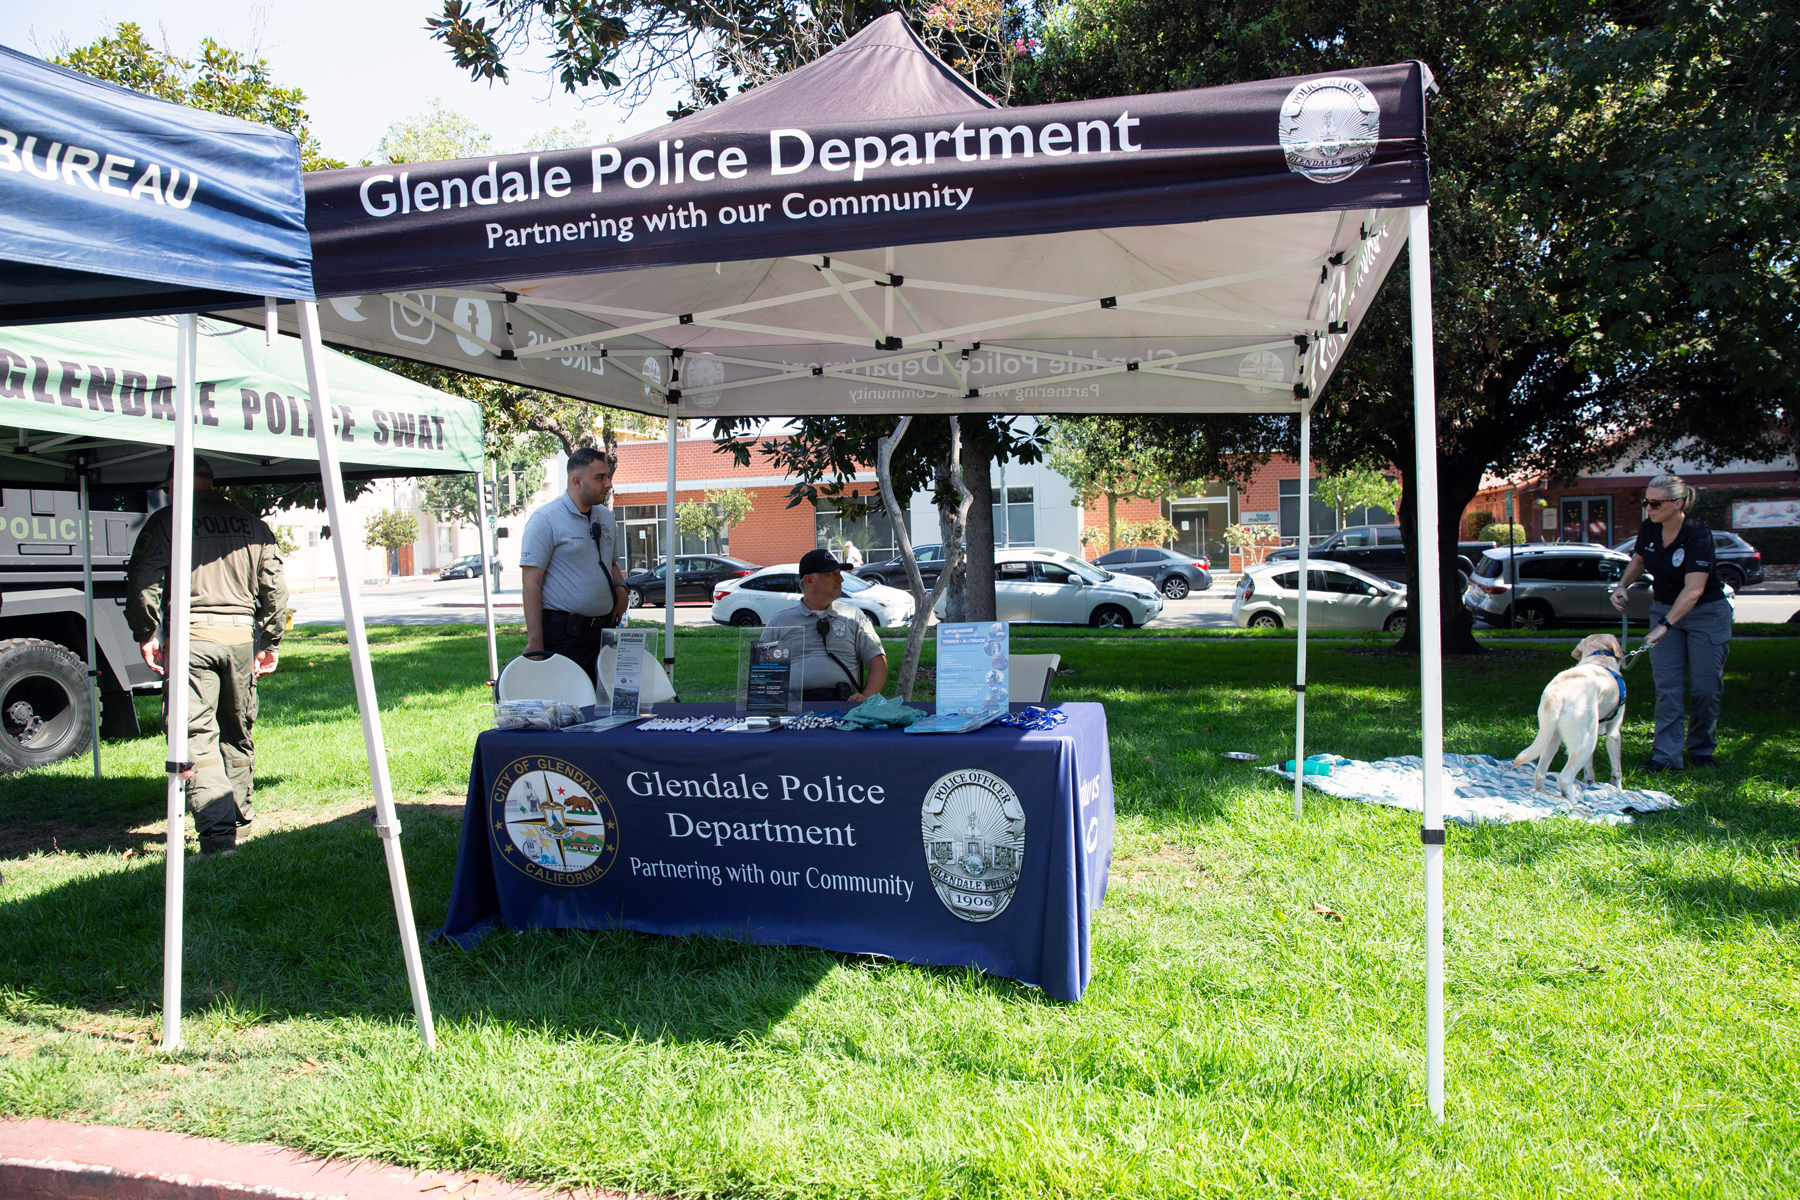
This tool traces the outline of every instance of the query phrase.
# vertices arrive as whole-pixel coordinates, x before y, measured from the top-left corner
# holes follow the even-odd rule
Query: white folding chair
[[[1060,662],[1060,654],[1014,655],[1009,656],[1009,701],[1014,703],[1042,704],[1047,702],[1053,674]]]
[[[640,689],[640,703],[652,705],[676,701],[676,694],[661,664],[655,659],[646,657],[643,680]],[[616,657],[616,646],[608,644],[602,647],[596,663],[597,693],[599,703],[610,704],[610,685]]]
[[[553,654],[541,660],[518,657],[509,662],[501,672],[497,685],[498,700],[537,699],[560,701],[584,706],[596,703],[595,688],[579,665],[564,656]]]

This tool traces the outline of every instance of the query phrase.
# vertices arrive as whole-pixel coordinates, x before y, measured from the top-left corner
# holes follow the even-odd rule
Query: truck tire
[[[88,678],[82,662],[64,647],[46,640],[26,638],[0,641],[0,770],[19,770],[48,765],[86,750],[92,733]]]

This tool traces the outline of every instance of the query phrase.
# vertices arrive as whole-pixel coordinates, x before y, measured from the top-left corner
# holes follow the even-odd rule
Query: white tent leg
[[[1304,806],[1305,714],[1309,596],[1308,584],[1310,535],[1310,405],[1302,412],[1300,461],[1298,542],[1299,550],[1296,680],[1295,685],[1296,719],[1293,812],[1297,818],[1303,816]]]
[[[1443,717],[1440,556],[1438,522],[1436,410],[1428,207],[1409,208],[1410,267],[1417,495],[1415,504],[1418,546],[1423,780],[1424,810],[1422,828],[1424,859],[1426,984],[1426,1064],[1428,1104],[1441,1123],[1445,1106],[1443,895],[1444,838],[1442,808]]]
[[[80,519],[82,532],[83,580],[86,656],[88,679],[88,696],[91,718],[91,739],[94,777],[97,781],[101,776],[99,734],[101,716],[94,628],[93,585],[91,551],[91,516],[87,460],[84,454],[78,465]]]
[[[677,420],[672,410],[668,417],[667,430],[668,441],[666,490],[667,546],[665,553],[665,626],[663,656],[665,670],[673,687],[675,674],[674,625],[676,554],[678,546],[676,514],[677,476]]]
[[[488,685],[490,689],[496,688],[499,674],[493,600],[491,586],[491,561],[487,507],[485,501],[486,477],[486,462],[484,458],[476,483],[478,544],[480,553],[480,567],[486,627],[488,656],[490,668]]]
[[[189,657],[194,470],[194,399],[197,347],[197,319],[192,313],[178,316],[175,394],[170,571],[167,592],[168,619],[164,638],[167,729],[167,762],[163,1011],[161,1049],[171,1053],[181,1047],[186,784],[193,771],[188,761]]]
[[[359,595],[351,575],[350,548],[342,511],[343,485],[315,302],[304,301],[297,304],[310,399],[309,411],[318,447],[322,484],[334,533],[333,542],[358,704],[361,713],[376,810],[375,829],[382,841],[408,980],[421,1039],[429,1050],[435,1050],[435,1032],[399,838],[401,832],[393,802],[383,733]]]

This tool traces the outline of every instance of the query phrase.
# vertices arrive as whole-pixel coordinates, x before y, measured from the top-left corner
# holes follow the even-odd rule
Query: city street
[[[363,588],[365,619],[371,623],[402,624],[430,624],[483,621],[480,580],[459,580],[440,583],[426,579]],[[1152,628],[1230,628],[1230,608],[1235,579],[1217,578],[1212,588],[1179,601],[1168,601]],[[1759,585],[1737,596],[1736,619],[1740,622],[1785,622],[1800,606],[1800,593],[1792,582]],[[297,591],[291,600],[297,624],[342,624],[342,608],[335,587]],[[521,621],[519,581],[517,570],[503,572],[502,591],[494,598],[497,621]],[[709,603],[678,604],[675,623],[682,626],[711,625]],[[664,610],[659,606],[632,610],[632,619],[661,623]]]

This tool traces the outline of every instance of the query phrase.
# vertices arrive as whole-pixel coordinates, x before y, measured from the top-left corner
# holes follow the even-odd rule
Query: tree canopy
[[[1644,8],[1560,0],[1531,5],[1474,8],[1431,0],[1396,8],[1372,0],[1193,3],[1188,0],[1072,0],[1044,17],[1040,52],[1020,70],[1019,98],[1039,102],[1194,87],[1420,58],[1443,86],[1431,112],[1433,272],[1437,371],[1440,544],[1454,542],[1460,513],[1488,473],[1531,469],[1565,476],[1605,459],[1625,437],[1664,452],[1679,443],[1716,458],[1768,452],[1780,395],[1755,373],[1784,354],[1795,328],[1793,229],[1792,69],[1749,75],[1792,55],[1791,20],[1761,22],[1758,7],[1667,2]],[[1416,505],[1409,311],[1405,287],[1388,286],[1376,301],[1314,413],[1314,450],[1327,470],[1359,462],[1394,462],[1404,484],[1403,524]],[[1297,420],[1287,419],[1276,438],[1263,422],[1176,419],[1140,426],[1137,437],[1216,454],[1242,449],[1297,451]],[[1471,650],[1450,557],[1441,575],[1450,647]],[[1681,98],[1685,112],[1669,116],[1668,98]]]
[[[292,134],[299,143],[303,169],[312,170],[346,165],[325,155],[310,130],[303,90],[278,86],[271,77],[267,62],[224,46],[210,38],[203,39],[196,59],[184,58],[165,47],[152,45],[135,22],[121,22],[112,34],[58,56],[50,61],[83,73],[167,101],[273,126]]]

